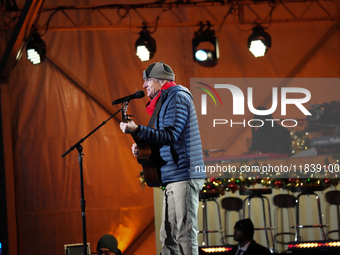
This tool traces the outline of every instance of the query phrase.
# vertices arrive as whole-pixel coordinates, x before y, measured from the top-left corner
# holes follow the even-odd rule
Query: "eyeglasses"
[[[109,250],[104,250],[106,251],[98,251],[97,254],[100,255],[111,255],[109,254],[114,253]]]

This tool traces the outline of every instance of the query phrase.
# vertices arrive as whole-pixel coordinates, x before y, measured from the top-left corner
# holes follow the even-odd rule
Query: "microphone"
[[[119,103],[128,102],[133,99],[137,98],[140,99],[138,98],[142,98],[146,95],[145,94],[143,90],[140,90],[133,94],[116,100],[114,101],[112,101],[112,105],[119,104]]]

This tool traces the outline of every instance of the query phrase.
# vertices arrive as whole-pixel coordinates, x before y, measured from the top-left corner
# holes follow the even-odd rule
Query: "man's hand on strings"
[[[133,155],[137,157],[139,154],[139,149],[136,143],[135,142],[132,146],[132,151]]]

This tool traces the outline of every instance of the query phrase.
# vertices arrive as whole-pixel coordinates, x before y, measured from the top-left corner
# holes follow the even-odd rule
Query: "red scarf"
[[[173,82],[172,81],[165,83],[161,88],[159,92],[154,98],[150,99],[148,103],[146,105],[146,111],[151,117],[154,111],[159,98],[160,98],[162,89],[163,90],[165,90],[171,87],[175,86],[177,85]]]

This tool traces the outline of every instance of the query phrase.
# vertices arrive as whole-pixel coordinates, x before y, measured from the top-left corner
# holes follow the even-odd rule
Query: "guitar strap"
[[[156,118],[158,114],[162,104],[161,101],[162,101],[161,98],[159,98],[154,110],[154,111],[151,117],[147,126],[147,127],[152,128],[153,128],[155,121]]]

